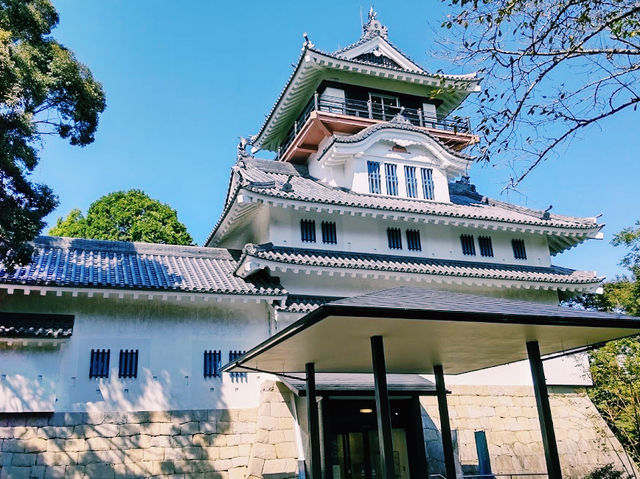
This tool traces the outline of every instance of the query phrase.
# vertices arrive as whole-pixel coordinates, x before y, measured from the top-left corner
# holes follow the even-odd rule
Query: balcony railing
[[[448,119],[438,119],[425,113],[422,109],[407,108],[380,104],[367,101],[320,95],[316,92],[296,121],[281,147],[280,152],[284,153],[308,119],[312,111],[319,111],[374,120],[389,121],[399,114],[413,125],[422,127],[467,134],[471,132],[469,118],[455,117]]]

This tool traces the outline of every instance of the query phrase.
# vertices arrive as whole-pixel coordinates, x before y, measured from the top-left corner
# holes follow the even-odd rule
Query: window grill
[[[337,244],[336,223],[334,222],[321,222],[322,239],[323,243],[328,244]]]
[[[474,239],[473,235],[469,235],[464,234],[460,236],[463,255],[475,256],[476,254]]]
[[[396,196],[398,195],[398,188],[397,165],[395,164],[385,163],[385,174],[387,194],[389,195]]]
[[[109,378],[110,349],[92,349],[91,352],[90,369],[89,378]]]
[[[421,174],[423,194],[424,199],[434,200],[434,193],[433,170],[430,168],[421,168]]]
[[[375,194],[381,194],[380,162],[369,161],[367,162],[368,172],[369,188],[369,192]]]
[[[406,189],[407,197],[413,198],[417,198],[418,194],[418,187],[416,175],[416,167],[412,166],[405,166],[405,175]]]
[[[481,256],[486,257],[492,257],[494,256],[491,237],[485,236],[478,236],[478,242]]]
[[[407,230],[406,233],[407,242],[407,246],[408,250],[413,251],[421,251],[421,247],[420,230]]]
[[[301,234],[301,238],[302,242],[311,242],[316,243],[316,239],[315,220],[301,220],[300,222]]]
[[[204,350],[204,372],[203,374],[205,378],[215,378],[220,377],[221,357],[221,350]]]
[[[526,250],[524,240],[520,239],[512,239],[512,246],[515,259],[519,259],[526,260],[527,258]]]
[[[229,374],[233,382],[246,381],[247,377],[247,373],[241,372],[234,372]],[[234,361],[243,355],[247,351],[237,350],[229,350],[229,363]]]
[[[402,243],[401,230],[398,228],[388,228],[387,231],[388,241],[388,245],[390,249],[402,249]]]
[[[136,378],[138,369],[138,360],[139,350],[120,350],[119,365],[119,378]]]

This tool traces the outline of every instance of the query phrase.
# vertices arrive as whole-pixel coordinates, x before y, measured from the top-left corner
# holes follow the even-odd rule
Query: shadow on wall
[[[186,477],[202,477],[228,479],[251,477],[262,477],[273,479],[293,478],[298,476],[298,452],[290,394],[281,384],[266,381],[261,387],[259,408],[173,411],[115,412],[88,411],[84,413],[16,414],[0,414],[0,477],[86,478],[122,478],[179,475]],[[162,390],[153,389],[148,394],[161,404]]]

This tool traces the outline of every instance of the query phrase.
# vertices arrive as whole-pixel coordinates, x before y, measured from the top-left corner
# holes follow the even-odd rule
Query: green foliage
[[[590,370],[595,386],[587,391],[595,405],[630,455],[636,462],[640,462],[640,337],[632,337],[610,342],[603,347],[590,352]],[[620,264],[629,269],[631,276],[618,278],[612,282],[605,283],[602,295],[586,294],[571,301],[574,305],[590,309],[623,313],[640,316],[640,279],[638,275],[640,268],[640,228],[626,228],[614,236],[613,245],[626,247],[628,251]],[[607,470],[606,466],[595,471],[588,477],[597,478],[612,478],[622,477],[612,468]],[[635,225],[640,226],[640,221]]]
[[[585,479],[630,479],[632,476],[625,473],[616,469],[613,464],[607,464],[596,469],[592,471],[592,472],[585,476]]]
[[[85,146],[93,141],[100,114],[106,105],[102,86],[94,79],[86,66],[77,61],[72,52],[54,40],[49,34],[59,21],[57,13],[49,0],[0,0],[0,261],[9,269],[29,261],[33,248],[27,243],[40,233],[45,224],[44,217],[56,207],[58,201],[49,187],[30,182],[29,177],[38,162],[38,150],[47,135],[55,135],[68,140],[72,145]]]
[[[98,199],[90,205],[86,217],[77,209],[72,210],[65,218],[58,218],[55,226],[49,230],[49,234],[57,236],[64,236],[80,238],[172,244],[185,245],[191,245],[193,241],[184,224],[178,220],[176,211],[167,205],[151,198],[142,191],[133,189],[125,192],[121,191],[113,192]]]

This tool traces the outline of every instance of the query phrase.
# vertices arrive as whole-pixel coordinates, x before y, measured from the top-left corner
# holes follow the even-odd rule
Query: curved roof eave
[[[294,80],[298,74],[305,74],[301,67],[305,61],[306,54],[309,52],[327,59],[352,65],[357,67],[362,66],[367,66],[369,70],[385,72],[391,72],[392,75],[405,76],[430,80],[433,84],[424,86],[434,87],[442,82],[459,83],[466,84],[467,88],[457,88],[454,84],[452,89],[458,93],[455,97],[454,105],[448,108],[447,114],[456,107],[471,93],[478,91],[478,84],[480,80],[476,72],[458,75],[436,74],[423,71],[411,71],[384,66],[374,65],[360,61],[347,59],[312,48],[305,44],[295,67],[257,134],[252,139],[253,150],[257,151],[267,144],[264,140],[265,135],[269,132],[269,127],[273,122],[277,112],[285,102],[289,92],[295,88]],[[335,70],[334,66],[315,64],[315,68]]]

